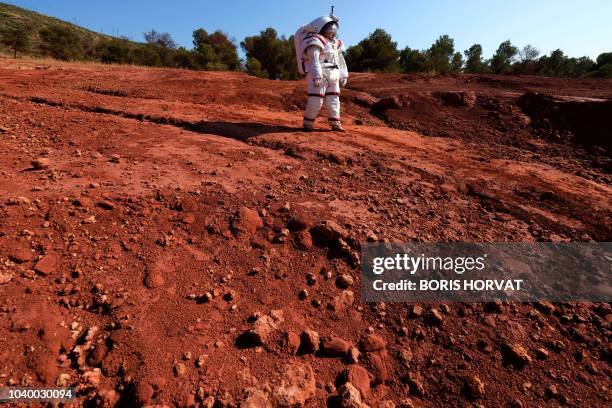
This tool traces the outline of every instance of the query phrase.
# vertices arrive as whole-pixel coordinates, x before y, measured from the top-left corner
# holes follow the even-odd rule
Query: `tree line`
[[[446,74],[465,72],[470,73],[519,74],[582,78],[587,77],[612,77],[612,52],[602,53],[594,61],[588,57],[575,58],[567,56],[559,48],[548,55],[541,55],[540,51],[530,44],[519,49],[508,40],[501,43],[490,59],[483,59],[483,50],[481,44],[475,44],[461,53],[455,49],[454,40],[446,34],[441,36],[426,50],[416,50],[409,47],[399,50],[397,44],[385,30],[379,28],[357,44],[348,48],[346,57],[347,63],[352,71],[365,72],[392,72]]]
[[[161,33],[154,30],[144,33],[144,43],[138,43],[125,38],[84,36],[71,27],[52,24],[37,31],[40,42],[39,48],[43,55],[63,60],[87,60],[108,63],[129,64],[160,67],[171,67],[198,70],[243,70],[252,75],[273,79],[294,79],[298,77],[294,50],[293,37],[279,36],[275,29],[268,28],[253,36],[246,37],[239,45],[245,53],[246,60],[239,59],[237,43],[225,33],[219,30],[209,33],[201,28],[193,31],[192,48],[179,47],[168,33]],[[600,54],[595,61],[587,57],[576,58],[567,56],[559,48],[548,55],[542,55],[533,45],[527,45],[519,49],[508,40],[501,43],[491,59],[484,59],[481,44],[475,44],[463,52],[456,51],[453,38],[443,34],[427,49],[419,50],[408,47],[400,50],[390,34],[379,28],[355,45],[346,50],[346,60],[351,71],[362,72],[390,72],[448,74],[464,72],[471,73],[524,74],[566,77],[612,77],[612,52]],[[20,53],[27,53],[32,45],[33,30],[23,25],[17,25],[0,33],[0,40],[16,57]]]

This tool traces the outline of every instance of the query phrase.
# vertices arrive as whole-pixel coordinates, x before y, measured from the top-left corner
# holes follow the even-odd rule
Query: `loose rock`
[[[349,351],[350,345],[347,341],[339,337],[334,336],[324,339],[321,345],[321,351],[326,355],[332,357],[342,357],[346,356],[347,352]]]
[[[49,168],[50,164],[50,160],[47,158],[43,157],[32,160],[31,163],[32,167],[37,170],[41,170]]]
[[[303,406],[307,400],[313,397],[316,391],[316,383],[314,373],[311,366],[307,363],[301,363],[296,361],[286,365],[284,371],[280,385],[273,390],[273,398],[276,406],[281,407],[296,407]]]
[[[524,347],[518,344],[514,343],[510,343],[506,342],[501,345],[501,351],[503,359],[505,364],[514,366],[514,367],[519,369],[532,362],[532,360],[527,351]]]
[[[305,329],[301,335],[301,348],[302,352],[307,353],[316,353],[319,349],[320,343],[320,339],[319,335],[316,331],[309,329]]]
[[[55,272],[58,262],[58,258],[57,254],[47,254],[37,262],[33,269],[41,275],[48,275]]]
[[[464,381],[464,389],[465,393],[469,398],[474,400],[479,399],[484,397],[485,389],[485,385],[477,376],[473,375],[465,378]]]

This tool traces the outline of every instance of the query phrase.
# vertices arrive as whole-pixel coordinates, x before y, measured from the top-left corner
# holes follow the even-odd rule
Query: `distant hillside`
[[[194,40],[198,45],[191,50],[176,46],[169,33],[157,33],[154,29],[145,35],[147,42],[141,43],[98,33],[64,21],[5,3],[0,2],[0,55],[28,55],[36,57],[50,57],[62,60],[75,61],[94,61],[106,63],[181,68],[200,70],[240,70],[240,64],[236,45],[223,33],[219,31],[209,34],[204,29],[195,29]]]
[[[88,30],[82,27],[48,16],[12,5],[0,2],[0,34],[6,30],[14,28],[21,24],[30,30],[30,37],[31,45],[30,50],[25,54],[36,56],[42,56],[46,54],[41,47],[41,43],[40,30],[54,26],[58,26],[69,30],[77,35],[83,43],[95,43],[112,40],[113,37]],[[9,50],[4,46],[0,44],[0,49],[9,54]]]

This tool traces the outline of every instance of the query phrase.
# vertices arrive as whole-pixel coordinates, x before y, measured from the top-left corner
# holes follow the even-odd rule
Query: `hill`
[[[31,45],[30,50],[27,54],[35,56],[43,56],[47,53],[41,48],[42,41],[40,35],[40,31],[52,27],[60,27],[76,34],[83,43],[90,43],[90,44],[113,40],[114,37],[98,33],[68,22],[9,4],[0,2],[0,33],[4,32],[9,29],[13,29],[20,25],[27,27],[30,31],[31,39]],[[0,44],[0,49],[8,53],[10,51],[4,46]],[[142,46],[144,45],[132,42],[132,44]]]

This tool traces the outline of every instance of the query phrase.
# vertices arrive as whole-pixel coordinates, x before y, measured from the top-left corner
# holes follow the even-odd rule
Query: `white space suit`
[[[335,38],[338,25],[338,19],[332,15],[318,18],[308,25],[302,28],[301,50],[302,54],[298,61],[300,71],[306,72],[308,97],[303,124],[306,130],[314,130],[314,124],[325,98],[328,112],[328,122],[333,130],[343,131],[340,120],[340,85],[344,86],[348,78],[348,70],[343,56],[344,46],[341,40]],[[327,34],[331,30],[333,35]]]

